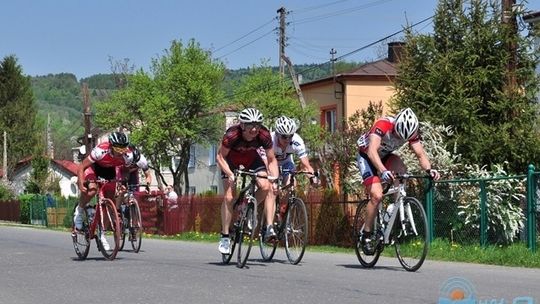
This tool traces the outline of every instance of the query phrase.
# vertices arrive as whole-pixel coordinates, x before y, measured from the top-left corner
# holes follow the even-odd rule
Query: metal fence
[[[433,184],[428,182],[408,185],[408,194],[417,198],[424,203],[430,229],[430,241],[436,238],[459,244],[477,244],[483,246],[491,244],[507,244],[513,242],[523,242],[534,252],[537,248],[540,232],[539,216],[540,212],[540,172],[535,172],[531,165],[526,175],[447,180],[439,181]],[[216,233],[220,231],[221,224],[220,211],[223,198],[219,196],[182,196],[175,202],[168,202],[162,193],[138,194],[143,220],[143,225],[147,233],[171,235],[189,231]],[[344,201],[335,195],[325,195],[315,190],[301,196],[306,204],[309,222],[309,243],[348,246],[352,246],[351,229],[358,200]],[[19,216],[14,208],[15,202],[0,202],[0,220],[12,220],[18,216],[20,222],[52,226],[70,226],[73,207],[78,201],[74,198],[69,200],[59,199],[51,206],[50,197],[36,195],[20,203]]]

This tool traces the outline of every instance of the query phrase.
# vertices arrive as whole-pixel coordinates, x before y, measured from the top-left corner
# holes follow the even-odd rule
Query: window
[[[332,133],[336,132],[336,109],[334,108],[330,108],[332,109],[323,110],[323,121],[325,128],[327,131]]]
[[[196,148],[193,144],[190,148],[189,160],[188,164],[188,168],[194,168],[195,166],[196,160],[195,156]]]
[[[213,144],[210,148],[209,153],[209,161],[208,165],[211,166],[215,166],[217,162],[216,160],[217,150],[217,145]]]
[[[211,185],[210,187],[210,191],[213,193],[217,194],[218,192],[218,186],[216,185]]]
[[[193,195],[196,194],[196,187],[194,186],[190,186],[189,189],[189,194]]]

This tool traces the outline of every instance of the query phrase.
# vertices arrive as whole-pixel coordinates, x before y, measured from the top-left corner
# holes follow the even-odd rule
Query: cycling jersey
[[[369,140],[370,135],[374,134],[381,137],[381,142],[380,147],[378,151],[379,156],[381,159],[388,155],[399,148],[404,145],[407,141],[402,139],[397,135],[393,132],[394,126],[394,117],[385,117],[376,121],[372,128],[368,132],[361,135],[357,141],[357,143],[360,154],[366,154],[369,144]],[[421,139],[417,131],[417,133],[408,140],[409,145],[417,142]]]
[[[272,140],[270,132],[266,127],[262,126],[259,130],[258,135],[251,141],[246,141],[242,136],[242,129],[239,124],[232,126],[228,129],[223,137],[221,145],[230,150],[226,158],[227,162],[232,165],[231,169],[238,168],[238,166],[242,165],[248,169],[256,169],[249,167],[255,162],[259,164],[262,163],[262,159],[257,151],[257,149],[261,147],[266,150],[271,149],[272,147]]]
[[[92,149],[92,150],[89,156],[90,161],[102,167],[108,168],[113,167],[122,166],[130,164],[133,160],[133,155],[131,151],[122,155],[123,156],[116,157],[112,155],[112,145],[108,142],[103,142]]]
[[[296,154],[299,158],[308,157],[307,150],[305,144],[303,140],[299,135],[295,133],[292,138],[289,144],[283,149],[279,146],[278,141],[279,134],[274,131],[271,135],[272,136],[274,152],[279,165],[283,166],[284,163],[293,162],[292,154]]]

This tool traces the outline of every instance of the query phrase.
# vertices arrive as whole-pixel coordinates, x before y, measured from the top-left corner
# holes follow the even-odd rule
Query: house
[[[536,33],[540,33],[540,11],[535,11],[525,14],[523,17],[523,21],[529,24],[529,32],[532,36]],[[535,49],[538,50],[540,46],[540,34],[536,34],[534,42]],[[540,74],[540,65],[537,65],[536,70],[537,74]],[[539,101],[540,103],[540,91],[537,96],[537,101]]]
[[[343,118],[348,118],[359,110],[367,108],[370,102],[377,103],[382,100],[383,111],[386,111],[386,106],[387,102],[394,94],[394,87],[393,82],[397,74],[397,64],[399,61],[404,43],[402,42],[393,42],[388,44],[388,57],[383,59],[362,65],[353,70],[333,76],[301,84],[300,86],[306,102],[317,104],[320,110],[320,122],[327,130],[332,132],[342,127]]]
[[[50,159],[48,180],[54,181],[58,181],[62,197],[76,197],[80,194],[76,184],[71,183],[71,178],[77,175],[77,164],[68,160],[58,160]],[[26,185],[31,176],[32,170],[31,158],[25,158],[16,164],[11,181],[16,195],[23,194],[26,188]]]

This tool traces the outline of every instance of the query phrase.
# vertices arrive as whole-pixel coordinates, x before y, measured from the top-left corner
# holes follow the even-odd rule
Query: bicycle
[[[428,249],[428,241],[429,229],[425,212],[423,206],[416,198],[407,196],[406,189],[406,180],[411,179],[423,179],[432,177],[406,174],[396,174],[394,178],[400,182],[396,187],[388,184],[384,191],[384,196],[388,196],[392,194],[396,194],[395,199],[389,203],[387,209],[383,210],[382,206],[382,202],[379,204],[378,209],[372,230],[372,239],[375,243],[374,252],[365,253],[362,248],[361,235],[364,225],[367,213],[366,208],[371,199],[368,198],[358,203],[353,226],[353,235],[355,243],[355,251],[358,259],[361,265],[367,268],[373,267],[377,262],[385,246],[389,246],[394,245],[396,254],[400,263],[405,270],[413,272],[419,269],[423,263],[427,255]]]
[[[230,254],[222,254],[222,260],[224,264],[228,264],[232,258],[235,249],[238,245],[237,256],[237,267],[242,268],[245,266],[252,247],[256,224],[256,211],[257,201],[255,197],[256,183],[256,178],[269,178],[266,176],[260,176],[251,170],[245,172],[242,167],[234,171],[236,181],[240,176],[242,180],[241,188],[233,204],[233,217],[234,221],[229,233],[231,237]],[[251,177],[249,182],[246,186],[246,177]]]
[[[85,181],[86,185],[90,183],[96,183],[98,186],[98,198],[95,207],[89,204],[83,209],[83,220],[82,229],[76,230],[74,221],[72,224],[72,239],[75,251],[79,259],[83,260],[87,258],[89,252],[91,240],[95,238],[98,249],[107,260],[112,260],[116,257],[119,247],[121,233],[120,226],[120,222],[115,204],[112,200],[104,196],[103,185],[114,182],[119,182],[119,180],[113,180],[98,179],[94,180],[89,180]],[[105,246],[101,239],[102,235],[109,246]],[[73,211],[74,212],[78,205],[75,205]]]
[[[123,250],[125,244],[126,236],[131,244],[134,253],[138,253],[140,250],[142,242],[143,227],[141,213],[139,205],[133,190],[127,190],[123,195],[122,200],[121,198],[120,213],[121,233],[120,246],[119,250]],[[128,189],[135,187],[146,186],[144,185],[137,184],[133,185],[128,185]]]
[[[302,171],[283,170],[282,173],[289,173],[289,184],[283,186],[283,178],[278,178],[278,194],[276,198],[276,205],[274,219],[274,226],[277,236],[277,240],[272,242],[265,242],[264,238],[266,226],[266,219],[262,211],[261,227],[259,235],[259,246],[263,261],[271,261],[276,251],[277,246],[280,241],[284,241],[286,254],[289,262],[294,265],[298,264],[303,257],[308,239],[308,219],[306,206],[302,199],[296,196],[295,179],[296,175],[308,175],[316,178],[319,174]],[[285,192],[286,201],[282,202],[282,192]]]

